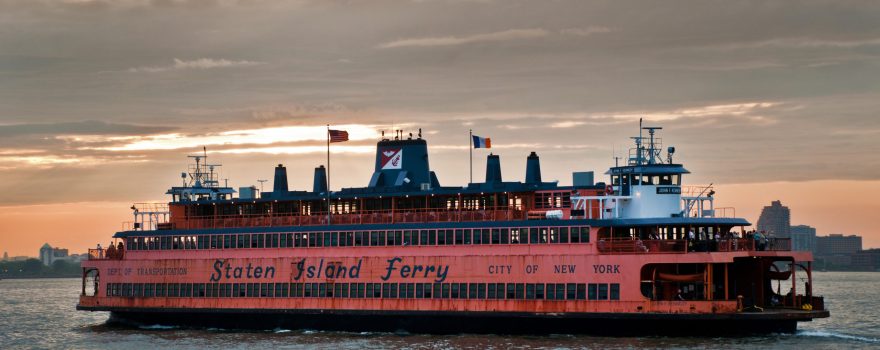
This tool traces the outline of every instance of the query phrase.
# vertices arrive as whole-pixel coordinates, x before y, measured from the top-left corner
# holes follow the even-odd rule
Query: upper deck
[[[331,191],[328,187],[328,170],[322,165],[315,169],[312,191],[288,189],[287,168],[279,164],[276,168],[272,191],[263,192],[254,186],[239,188],[237,198],[232,188],[221,186],[215,171],[220,165],[207,163],[207,153],[193,157],[195,164],[182,174],[183,184],[168,190],[173,200],[167,205],[133,205],[135,219],[123,231],[137,231],[139,236],[158,235],[170,230],[219,230],[239,228],[311,228],[303,230],[327,230],[346,225],[398,225],[415,224],[494,223],[514,227],[531,220],[588,220],[591,226],[617,228],[617,234],[608,234],[609,239],[623,237],[645,239],[652,233],[668,235],[672,239],[680,239],[686,229],[702,231],[727,232],[734,226],[750,225],[746,220],[729,217],[734,211],[715,207],[712,186],[691,188],[682,185],[682,176],[689,173],[683,166],[672,162],[673,147],[669,149],[666,160],[661,159],[658,140],[653,135],[658,128],[644,128],[652,133],[650,137],[635,137],[636,144],[625,165],[612,167],[608,172],[610,182],[593,182],[593,172],[573,173],[574,182],[570,187],[542,180],[539,157],[533,151],[526,159],[526,181],[502,181],[500,156],[490,154],[487,159],[485,181],[464,186],[441,186],[437,176],[429,167],[427,142],[420,137],[383,139],[377,143],[375,169],[368,186]]]

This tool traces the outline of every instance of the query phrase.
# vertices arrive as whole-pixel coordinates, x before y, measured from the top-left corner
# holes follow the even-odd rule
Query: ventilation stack
[[[486,174],[486,183],[501,183],[502,179],[500,163],[500,158],[498,155],[490,154],[487,159]]]
[[[525,181],[526,184],[539,184],[542,182],[539,158],[535,152],[531,152],[527,159],[527,165]]]
[[[314,174],[313,191],[315,193],[323,193],[327,191],[327,185],[326,168],[322,165],[315,168]]]
[[[278,198],[287,195],[289,190],[288,186],[288,182],[286,169],[281,163],[275,168],[275,172],[273,186],[273,197]]]

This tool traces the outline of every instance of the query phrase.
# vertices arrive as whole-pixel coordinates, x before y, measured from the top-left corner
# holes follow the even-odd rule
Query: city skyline
[[[880,246],[872,214],[880,211],[880,153],[876,152],[880,130],[880,52],[880,4],[842,1],[744,3],[675,1],[662,6],[613,2],[454,1],[374,2],[299,1],[38,1],[0,0],[0,169],[0,248],[18,256],[48,241],[78,251],[106,243],[130,216],[132,202],[167,201],[166,189],[177,184],[189,156],[207,147],[211,162],[223,163],[222,173],[232,187],[259,185],[257,179],[271,179],[274,165],[287,165],[292,189],[310,189],[312,168],[325,163],[324,131],[327,124],[349,131],[351,141],[333,147],[331,182],[333,189],[366,185],[372,172],[374,144],[381,130],[421,128],[428,141],[432,167],[442,185],[464,185],[467,181],[468,131],[492,139],[492,149],[474,151],[474,181],[481,181],[488,150],[500,156],[504,179],[522,180],[529,151],[541,156],[544,179],[570,185],[572,171],[594,171],[598,182],[617,156],[623,156],[642,118],[646,125],[662,126],[663,147],[676,146],[675,159],[691,171],[685,183],[716,186],[718,206],[736,207],[737,214],[756,224],[762,206],[779,199],[792,209],[791,223],[815,226],[821,234],[839,233],[863,235],[866,247]]]

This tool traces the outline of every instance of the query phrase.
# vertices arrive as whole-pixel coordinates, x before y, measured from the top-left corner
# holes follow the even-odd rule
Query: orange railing
[[[125,254],[124,250],[120,250],[112,249],[114,250],[106,249],[88,249],[88,260],[122,260]]]
[[[755,239],[747,238],[735,238],[733,239],[723,239],[718,241],[706,240],[700,241],[674,240],[650,240],[628,239],[600,239],[597,243],[597,248],[600,253],[613,254],[674,253],[699,252],[763,251],[791,251],[791,238],[769,238],[765,244],[756,243]]]
[[[600,239],[597,243],[597,247],[600,253],[682,253],[686,252],[687,242],[683,240],[633,240],[629,239],[623,240],[608,240]]]
[[[332,214],[329,219],[332,224],[381,224],[435,222],[471,222],[492,221],[525,220],[525,211],[521,210],[505,209],[466,210],[457,211],[430,209],[413,209],[411,210],[379,211],[361,211],[357,213],[350,213]],[[185,218],[172,220],[172,228],[177,229],[197,229],[247,227],[303,226],[327,225],[328,220],[327,213],[316,213],[311,215],[269,215],[265,214],[217,216],[192,216]]]

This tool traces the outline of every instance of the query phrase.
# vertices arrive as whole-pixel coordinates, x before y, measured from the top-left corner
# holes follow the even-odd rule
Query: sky
[[[492,139],[492,152],[500,155],[504,180],[523,180],[528,152],[540,154],[544,178],[570,184],[572,171],[604,171],[625,153],[642,117],[648,125],[662,126],[662,144],[677,147],[675,158],[691,171],[687,184],[715,184],[718,206],[735,206],[737,215],[756,223],[761,208],[777,198],[792,209],[792,223],[813,225],[821,235],[836,233],[864,235],[865,247],[880,247],[880,235],[872,218],[880,209],[880,63],[880,3],[867,1],[547,1],[437,0],[403,1],[119,0],[0,0],[0,251],[33,257],[44,242],[78,251],[106,242],[130,218],[130,203],[169,200],[164,191],[179,182],[189,155],[207,147],[211,163],[222,163],[222,176],[232,187],[256,185],[261,178],[271,180],[275,164],[287,165],[292,189],[310,189],[313,167],[324,163],[323,129],[328,123],[351,132],[353,141],[333,147],[331,187],[366,186],[372,171],[374,146],[381,130],[421,128],[429,143],[431,165],[443,186],[467,183],[468,130]],[[475,180],[483,179],[486,151],[474,152]]]

